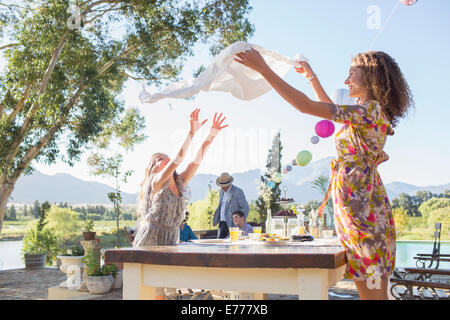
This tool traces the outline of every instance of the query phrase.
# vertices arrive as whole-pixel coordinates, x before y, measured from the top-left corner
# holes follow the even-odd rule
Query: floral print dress
[[[330,109],[333,121],[343,124],[342,128],[336,133],[335,140],[338,158],[331,162],[331,181],[330,188],[333,201],[336,231],[341,243],[346,250],[347,264],[345,278],[356,280],[367,280],[376,277],[386,279],[394,271],[395,261],[396,245],[394,221],[387,194],[377,169],[378,164],[390,159],[383,150],[387,136],[395,133],[377,101],[369,101],[362,105],[340,105],[330,104]]]

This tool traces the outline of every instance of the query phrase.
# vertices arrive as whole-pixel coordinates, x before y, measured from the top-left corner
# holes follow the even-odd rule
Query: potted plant
[[[57,251],[57,239],[52,229],[43,229],[47,223],[46,219],[47,213],[50,208],[50,204],[46,202],[39,207],[39,218],[35,226],[31,226],[26,233],[22,241],[23,245],[22,253],[26,268],[40,268],[45,267],[46,263],[51,264],[51,261]]]
[[[93,229],[94,223],[92,219],[86,219],[84,225],[84,229],[83,234],[84,240],[88,241],[96,239],[95,238],[96,232],[93,231]]]
[[[61,261],[61,263],[60,270],[62,266],[77,265],[82,265],[82,260],[84,256],[84,248],[79,245],[75,245],[70,248],[71,249],[64,248],[61,253],[61,254],[56,257]]]
[[[86,284],[87,288],[91,294],[103,294],[109,292],[111,289],[114,281],[114,277],[116,276],[118,270],[117,265],[111,264],[100,266],[98,256],[94,254],[90,249],[83,259],[83,262],[87,271]]]
[[[70,289],[77,289],[80,287],[82,280],[83,261],[84,253],[84,249],[79,245],[75,245],[68,249],[64,249],[62,254],[56,257],[61,261],[60,270],[67,274],[67,279],[59,285],[62,287],[66,287]]]

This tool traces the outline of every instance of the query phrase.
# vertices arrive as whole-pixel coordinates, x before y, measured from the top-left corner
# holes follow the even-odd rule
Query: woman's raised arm
[[[328,102],[317,102],[310,99],[303,93],[289,85],[272,70],[271,70],[257,50],[253,49],[237,54],[234,60],[260,73],[279,94],[284,99],[300,112],[331,120],[331,114]]]

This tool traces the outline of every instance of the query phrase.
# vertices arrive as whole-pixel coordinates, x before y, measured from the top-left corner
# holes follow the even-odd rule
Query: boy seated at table
[[[180,226],[180,242],[187,242],[193,239],[198,239],[197,237],[192,230],[190,226],[186,223],[188,216],[189,213],[186,210],[185,215],[185,219]]]
[[[233,223],[237,226],[244,236],[248,235],[249,233],[253,233],[253,227],[247,223],[245,221],[245,216],[243,212],[239,210],[237,211],[235,211],[232,215]]]

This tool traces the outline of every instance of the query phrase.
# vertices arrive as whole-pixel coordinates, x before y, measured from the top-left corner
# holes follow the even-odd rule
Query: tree
[[[409,222],[409,216],[407,212],[408,211],[401,207],[392,210],[396,231],[399,234],[403,234],[406,230],[408,226]]]
[[[213,208],[217,208],[218,204],[218,199],[220,198],[220,194],[218,189],[213,189],[212,186],[213,182],[211,180],[208,186],[208,193],[207,197],[208,201],[208,210],[207,214],[209,230],[213,228],[213,221],[215,209]]]
[[[267,184],[270,177],[270,171],[272,170],[276,172],[281,173],[281,162],[282,154],[281,152],[283,148],[281,143],[279,130],[274,137],[273,140],[271,149],[269,149],[268,154],[266,165],[267,171],[260,178],[261,184]],[[280,186],[281,182],[275,184],[271,191],[272,195],[271,194],[270,209],[274,213],[280,210],[280,205],[276,203],[280,199],[281,193]],[[260,214],[261,222],[266,220],[267,211],[266,204],[262,196],[259,196],[256,202],[257,209]]]
[[[39,216],[39,211],[40,205],[38,201],[36,199],[33,204],[32,215],[34,218],[38,218]]]
[[[120,227],[119,223],[120,219],[121,211],[122,198],[121,193],[121,183],[126,183],[128,177],[132,174],[132,170],[124,171],[123,166],[123,157],[121,154],[117,154],[111,157],[107,157],[97,154],[93,154],[88,160],[89,164],[93,169],[93,174],[112,178],[114,180],[115,192],[108,193],[109,200],[113,203],[114,209],[114,217],[116,221],[116,247],[120,247]]]
[[[318,189],[324,198],[326,195],[330,182],[329,177],[328,177],[324,175],[321,175],[314,179],[312,183],[313,188]],[[325,222],[328,227],[333,228],[334,228],[334,219],[333,208],[331,198],[327,201],[326,207],[327,211],[325,214],[326,215],[324,219]]]
[[[15,205],[14,204],[10,206],[9,209],[7,209],[5,217],[5,220],[14,221],[16,221],[17,220],[16,213]]]
[[[246,40],[253,32],[253,27],[246,17],[251,9],[248,0],[193,0],[189,1],[163,0],[76,0],[77,7],[70,6],[75,1],[63,0],[30,0],[24,1],[0,0],[0,25],[1,39],[5,44],[0,47],[6,60],[5,68],[0,74],[0,188],[0,233],[7,203],[17,181],[22,175],[33,172],[33,161],[51,164],[60,159],[72,165],[80,159],[82,153],[91,147],[94,139],[100,137],[108,139],[108,128],[121,123],[126,116],[124,104],[118,97],[128,79],[141,80],[153,85],[161,85],[173,80],[180,74],[186,57],[193,54],[193,48],[200,41],[208,45],[212,54],[216,54],[222,48],[238,40]],[[122,29],[117,37],[112,35],[113,29]]]

